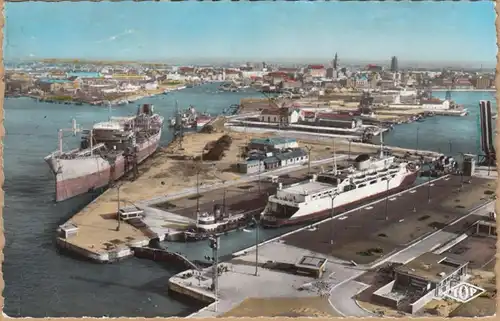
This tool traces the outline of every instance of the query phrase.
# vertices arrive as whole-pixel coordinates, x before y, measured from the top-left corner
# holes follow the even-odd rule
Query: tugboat
[[[233,215],[224,213],[224,206],[219,204],[215,204],[212,213],[205,212],[197,216],[196,226],[188,231],[184,232],[185,240],[187,242],[198,241],[206,239],[210,236],[217,233],[224,233],[228,232],[249,226],[252,221],[252,217],[243,213]]]

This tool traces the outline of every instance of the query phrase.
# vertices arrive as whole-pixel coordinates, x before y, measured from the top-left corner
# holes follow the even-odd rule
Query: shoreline
[[[3,97],[8,98],[29,98],[35,100],[39,102],[44,102],[58,104],[75,105],[106,106],[117,106],[129,104],[148,97],[153,97],[172,92],[182,90],[187,88],[185,84],[177,84],[179,85],[167,86],[161,86],[157,89],[153,90],[146,90],[138,92],[131,93],[122,97],[109,101],[108,100],[86,101],[76,100],[72,99],[64,100],[52,99],[49,97],[58,97],[56,96],[42,97],[34,95],[30,95],[26,94],[22,95],[11,95],[7,94]]]
[[[498,90],[494,89],[452,89],[451,92],[495,92]],[[432,91],[437,92],[446,92],[450,89],[442,88],[432,88]]]

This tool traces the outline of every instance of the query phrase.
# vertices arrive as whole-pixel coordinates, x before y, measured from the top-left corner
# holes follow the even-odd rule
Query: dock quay
[[[118,187],[110,188],[57,229],[56,243],[58,247],[97,262],[113,262],[133,255],[132,248],[147,246],[152,239],[163,239],[168,235],[174,236],[175,232],[184,228],[192,222],[192,218],[164,211],[152,205],[196,194],[196,172],[193,166],[193,159],[198,156],[207,144],[220,138],[221,132],[213,133],[198,133],[184,136],[183,151],[179,150],[179,144],[173,142],[168,146],[159,150],[139,168],[139,177],[134,181],[122,181],[119,186],[120,198],[120,208],[135,207],[143,211],[146,216],[144,220],[145,226],[133,225],[117,220],[118,202]],[[302,165],[293,165],[257,174],[245,175],[232,171],[230,167],[238,162],[239,144],[248,142],[248,135],[231,133],[234,142],[226,154],[222,161],[212,162],[205,161],[200,171],[200,194],[215,189],[227,188],[239,184],[248,184],[271,175],[279,175],[306,168]],[[311,154],[311,165],[316,165],[332,163],[332,150],[317,150]],[[253,135],[253,137],[270,137],[269,133],[264,135]],[[348,156],[337,154],[338,161]],[[184,213],[190,211],[184,208]]]
[[[343,135],[319,133],[311,133],[291,130],[285,131],[276,131],[265,128],[234,126],[228,127],[233,131],[243,133],[271,133],[276,136],[294,138],[301,141],[305,144],[307,144],[314,139],[317,143],[315,144],[326,146],[332,144],[332,139],[335,138],[337,144],[342,145],[342,152],[346,153],[348,152],[347,148],[350,144],[352,153],[371,152],[376,152],[380,147],[380,145],[350,141],[348,136]],[[408,153],[417,158],[422,157],[429,159],[434,159],[444,155],[438,152],[405,148],[394,146],[384,146],[398,156],[402,156]]]
[[[149,259],[155,261],[162,261],[167,262],[171,264],[173,263],[179,267],[183,269],[192,269],[196,270],[200,268],[193,262],[181,254],[179,253],[169,251],[166,249],[159,249],[147,247],[133,247],[132,250],[135,256],[139,258],[144,258]]]
[[[237,307],[247,299],[262,297],[262,287],[266,289],[266,300],[276,300],[283,297],[307,298],[325,295],[341,317],[350,313],[347,306],[352,307],[351,291],[353,296],[361,290],[354,280],[367,272],[390,262],[405,263],[424,253],[455,246],[453,240],[459,239],[463,234],[476,229],[475,224],[487,217],[493,209],[494,181],[474,176],[463,185],[460,177],[448,175],[352,209],[346,209],[333,217],[259,244],[258,251],[258,261],[256,262],[255,246],[235,253],[230,261],[220,263],[225,267],[219,276],[217,298],[210,288],[211,283],[210,268],[199,271],[185,271],[169,279],[169,289],[187,295],[202,295],[217,301],[189,317],[243,316]],[[316,262],[326,259],[325,272],[320,276],[297,274],[274,268],[275,264],[297,266],[305,256]],[[371,316],[360,307],[355,316]],[[203,282],[196,279],[201,274]]]

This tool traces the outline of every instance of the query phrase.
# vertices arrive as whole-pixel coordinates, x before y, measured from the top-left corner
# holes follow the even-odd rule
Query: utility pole
[[[348,147],[348,159],[351,160],[351,144],[352,140],[350,139],[347,141],[349,142]]]
[[[121,184],[117,184],[116,189],[117,187],[117,216],[118,224],[116,228],[116,231],[120,231],[121,225],[120,208],[120,192]]]
[[[200,200],[199,184],[200,186],[199,181],[200,168],[198,165],[196,168],[196,204],[197,218],[199,217],[200,211]]]
[[[335,138],[333,138],[333,162],[334,172],[335,176],[337,172],[337,164],[336,153],[336,149]]]
[[[224,180],[222,180],[223,188],[223,215],[225,218],[227,213],[226,208],[226,184],[225,186],[226,181]]]
[[[256,233],[256,238],[255,242],[256,246],[255,257],[255,276],[258,276],[258,258],[259,240],[259,222],[258,220],[254,218]]]
[[[261,192],[261,176],[260,178],[261,170],[262,160],[259,159],[258,177],[258,191],[260,195]]]
[[[217,312],[218,290],[218,251],[220,247],[220,242],[219,244],[220,239],[218,235],[214,235],[209,238],[209,245],[212,250],[213,254],[213,285],[215,300],[214,304],[215,312]]]
[[[416,153],[418,153],[419,145],[419,129],[420,131],[419,127],[417,127],[416,134],[416,150],[415,148]]]
[[[431,162],[429,162],[429,172],[427,186],[428,184],[428,203],[432,202],[431,201],[431,195],[430,191],[431,185],[431,177],[432,173],[431,166]]]
[[[312,146],[307,146],[309,145],[305,146],[308,152],[308,174],[312,173],[311,172],[311,152],[313,148]]]
[[[335,212],[334,211],[334,201],[337,194],[332,192],[330,195],[331,199],[331,211],[330,228],[330,245],[333,245],[333,230],[334,220],[333,220]]]
[[[389,196],[389,192],[390,176],[388,176],[386,181],[387,181],[386,195],[385,204],[385,219],[387,222],[388,218],[388,206]]]

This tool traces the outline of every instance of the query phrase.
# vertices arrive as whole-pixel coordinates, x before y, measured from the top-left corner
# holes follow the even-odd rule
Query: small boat
[[[185,241],[196,241],[205,239],[214,234],[219,233],[226,233],[240,229],[244,230],[251,223],[252,217],[243,213],[234,215],[228,214],[223,211],[223,205],[215,204],[212,214],[207,212],[198,215],[196,224],[194,228],[184,232],[185,237]]]

